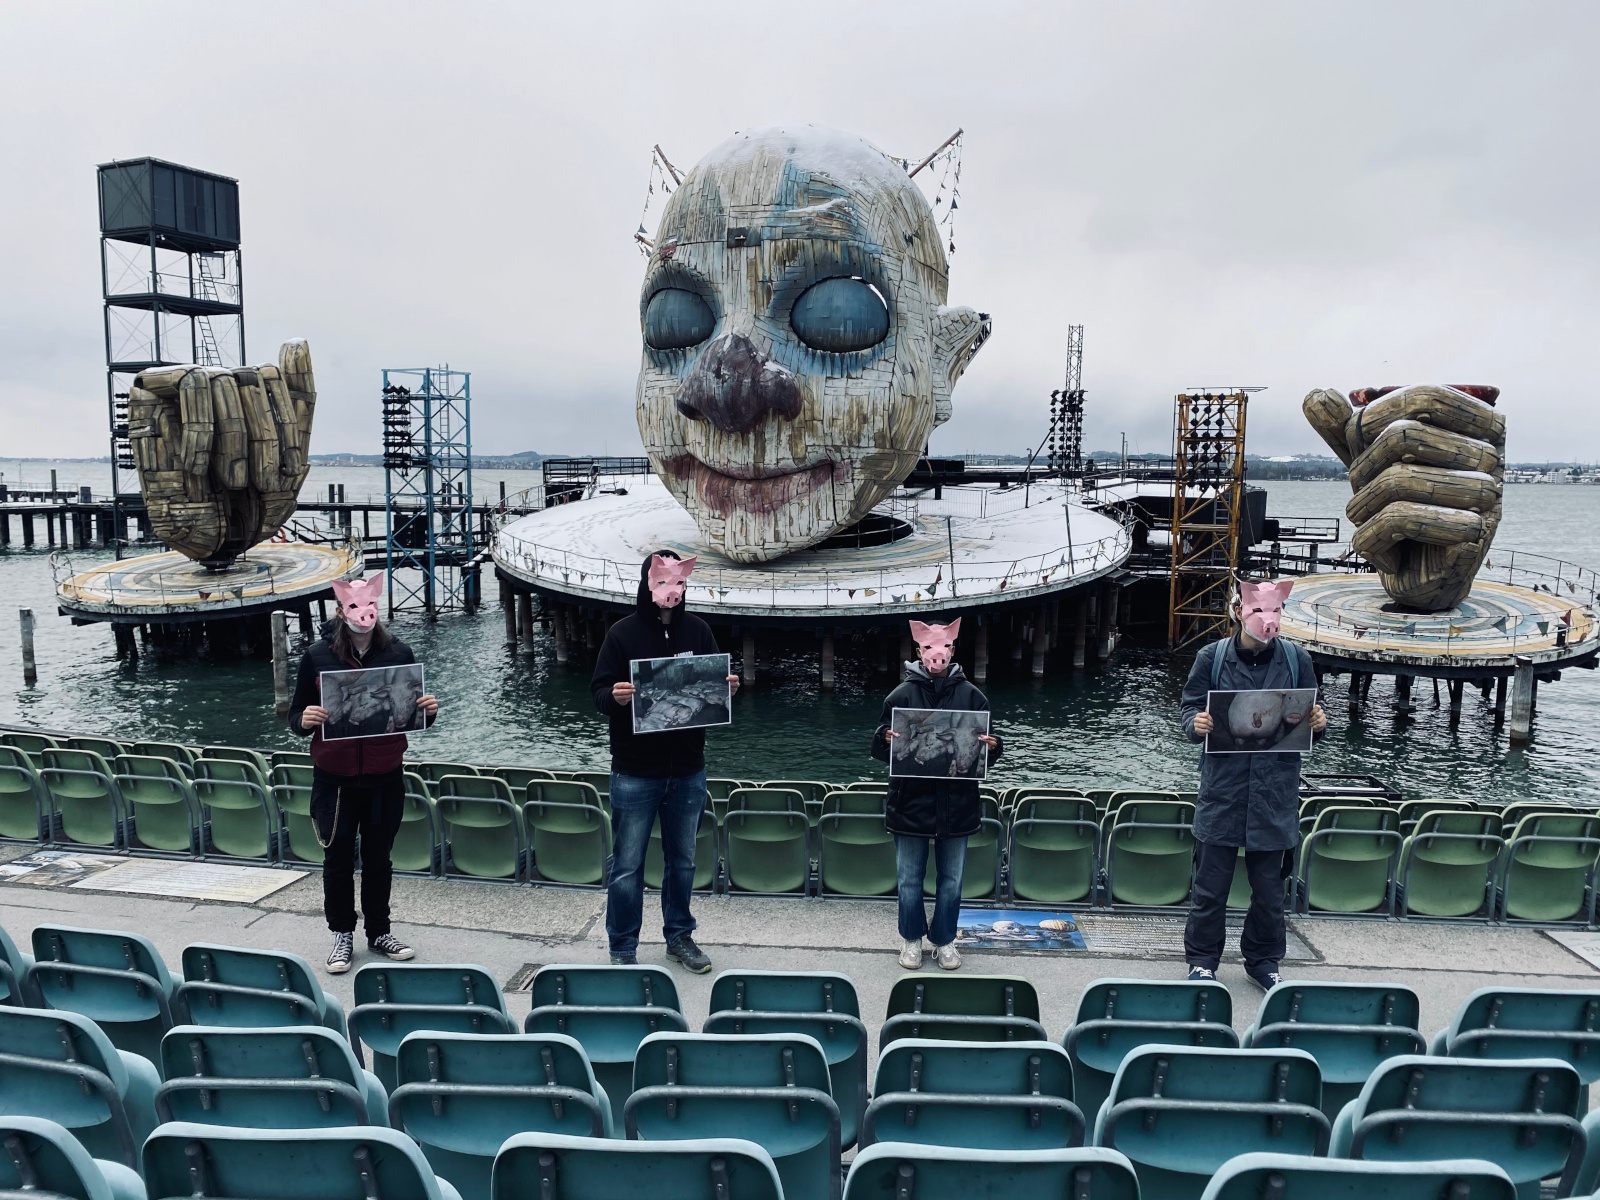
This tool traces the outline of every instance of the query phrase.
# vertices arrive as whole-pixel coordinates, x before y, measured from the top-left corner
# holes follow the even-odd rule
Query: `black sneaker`
[[[414,949],[396,939],[392,934],[386,933],[369,940],[369,948],[374,952],[394,961],[403,961],[412,959],[415,955]]]
[[[1266,993],[1283,981],[1282,977],[1276,967],[1269,969],[1264,966],[1247,969],[1247,974],[1252,983]]]
[[[612,952],[609,957],[610,964],[614,966],[633,966],[637,965],[637,957],[635,952],[621,953]]]
[[[331,974],[342,974],[349,971],[353,961],[353,934],[348,932],[335,933],[333,945],[326,961],[326,969]]]
[[[1217,982],[1217,977],[1214,969],[1193,965],[1188,966],[1187,981],[1192,982]]]
[[[698,947],[690,936],[685,935],[669,944],[666,952],[668,957],[675,960],[692,973],[703,974],[712,970],[711,959]]]

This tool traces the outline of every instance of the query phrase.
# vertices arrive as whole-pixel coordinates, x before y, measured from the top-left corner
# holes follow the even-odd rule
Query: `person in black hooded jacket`
[[[924,935],[933,944],[936,964],[949,971],[960,967],[960,957],[955,945],[967,838],[979,830],[982,812],[977,780],[890,777],[885,807],[886,828],[895,836],[902,968],[914,970],[922,966]],[[895,708],[989,711],[985,694],[968,680],[952,657],[960,618],[943,627],[911,621],[919,661],[905,664],[906,679],[886,697],[870,752],[885,763],[890,759],[890,741],[898,736],[890,725]],[[924,907],[923,890],[930,842],[934,850],[937,883],[931,924]],[[989,733],[980,737],[990,767],[1000,757],[1004,745],[991,724]]]
[[[697,926],[691,911],[696,836],[707,795],[703,727],[637,734],[633,731],[631,660],[721,653],[706,621],[686,611],[686,581],[695,561],[664,549],[647,557],[641,565],[635,612],[611,625],[600,650],[590,685],[596,710],[608,718],[611,759],[612,858],[608,869],[606,926],[612,963],[634,964],[643,914],[643,865],[652,827],[660,817],[664,860],[662,905],[667,955],[695,973],[709,972],[712,963],[690,936]],[[740,680],[730,673],[729,686],[736,693]]]

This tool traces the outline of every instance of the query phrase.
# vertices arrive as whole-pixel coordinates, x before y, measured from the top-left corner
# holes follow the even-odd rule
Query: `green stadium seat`
[[[702,809],[697,830],[695,848],[695,871],[693,889],[697,891],[712,891],[717,889],[722,867],[719,830],[714,813],[709,805]],[[665,862],[662,846],[659,821],[652,825],[643,866],[643,876],[646,887],[660,890],[664,876]]]
[[[1275,986],[1263,1000],[1254,1025],[1247,1030],[1241,1042],[1248,1048],[1296,1048],[1316,1058],[1322,1075],[1322,1108],[1330,1118],[1358,1094],[1363,1083],[1382,1062],[1399,1054],[1427,1053],[1426,1043],[1417,1028],[1421,1001],[1410,987],[1386,983],[1287,981]]]
[[[128,752],[137,756],[165,758],[175,762],[192,776],[192,768],[197,755],[192,748],[181,744],[156,741],[139,741],[131,744]]]
[[[1222,984],[1166,980],[1107,978],[1092,982],[1082,993],[1074,1022],[1062,1039],[1073,1068],[1074,1098],[1092,1128],[1123,1058],[1134,1049],[1153,1044],[1211,1047],[1238,1047],[1238,1039],[1232,1027],[1231,996]]]
[[[1468,917],[1491,911],[1494,878],[1504,850],[1498,815],[1482,811],[1432,808],[1418,814],[1412,833],[1404,840],[1398,871],[1399,916]]]
[[[1495,1061],[1401,1055],[1382,1064],[1335,1120],[1329,1155],[1342,1158],[1412,1162],[1470,1157],[1485,1159],[1503,1168],[1516,1185],[1521,1200],[1538,1200],[1541,1180],[1559,1176],[1556,1196],[1570,1195],[1585,1151],[1585,1134],[1574,1114],[1579,1110],[1582,1088],[1577,1072],[1564,1062],[1544,1058]]]
[[[844,1200],[987,1200],[1035,1198],[1057,1200],[1140,1200],[1140,1188],[1132,1166],[1122,1154],[1098,1148],[1009,1151],[958,1148],[883,1142],[866,1148],[853,1159],[845,1185]]]
[[[1194,804],[1173,799],[1125,799],[1103,818],[1106,882],[1111,905],[1172,906],[1182,904],[1189,895],[1192,872]]]
[[[1347,914],[1376,913],[1387,916],[1393,912],[1392,880],[1401,844],[1398,812],[1384,807],[1360,805],[1335,805],[1318,812],[1312,827],[1301,843],[1297,863],[1297,889],[1301,911],[1315,910]]]
[[[201,747],[198,757],[219,760],[240,762],[255,768],[256,773],[264,779],[270,775],[270,764],[266,755],[259,751],[248,748],[220,745]]]
[[[76,1012],[95,1021],[117,1047],[157,1061],[161,1036],[174,1024],[171,1009],[173,982],[164,961],[147,938],[131,932],[99,930],[42,924],[33,930],[31,940],[35,963],[31,973],[45,1008]]]
[[[482,773],[476,765],[428,760],[407,763],[406,769],[418,775],[427,785],[436,799],[440,796],[438,785],[447,775],[472,776]]]
[[[72,735],[60,741],[61,746],[68,749],[88,751],[97,754],[108,763],[127,751],[124,744],[116,740],[97,736],[81,735]]]
[[[434,789],[444,836],[446,853],[444,862],[446,873],[464,874],[483,879],[522,880],[529,852],[525,819],[506,782],[496,777],[451,773],[440,777],[429,785]]]
[[[247,1197],[272,1197],[276,1200],[462,1200],[454,1188],[435,1176],[415,1143],[399,1130],[370,1126],[341,1129],[248,1130],[174,1122],[158,1127],[142,1149],[142,1170],[150,1200],[230,1200]]]
[[[443,822],[436,802],[424,781],[414,773],[405,772],[405,798],[401,824],[391,848],[391,865],[396,872],[429,876],[439,876],[442,858]]]
[[[41,1200],[146,1200],[145,1186],[132,1166],[92,1157],[68,1130],[55,1121],[22,1115],[0,1116],[0,1144],[6,1152],[0,1159],[0,1195]]]
[[[387,1093],[373,1074],[360,1068],[349,1043],[332,1029],[307,1026],[284,1028],[214,1028],[183,1024],[168,1032],[162,1040],[160,1066],[164,1081],[154,1097],[158,1119],[246,1129],[312,1129],[388,1123]]]
[[[39,779],[31,758],[22,750],[8,746],[0,746],[0,841],[13,841],[38,844],[48,836],[50,805],[48,794]]]
[[[1001,862],[1000,847],[1006,838],[996,802],[985,797],[983,803],[985,816],[981,818],[979,831],[968,837],[964,860],[961,896],[963,900],[988,900],[997,897],[1001,881]],[[929,853],[924,880],[924,896],[930,898],[936,895],[937,879],[936,855]]]
[[[1001,1150],[1047,1149],[1082,1145],[1086,1139],[1083,1115],[1072,1101],[1071,1065],[1062,1047],[1046,1040],[999,1043],[904,1039],[886,1046],[880,1056],[862,1135],[863,1146],[887,1141]]]
[[[966,1041],[1010,1041],[1045,1040],[1037,993],[1030,981],[1016,976],[956,975],[907,976],[897,979],[891,989],[880,1044],[906,1038]]]
[[[562,884],[597,885],[604,882],[606,865],[611,853],[611,826],[606,812],[602,809],[599,792],[590,784],[563,780],[529,783],[523,813],[532,847],[532,869],[541,880]]]
[[[802,804],[799,809],[774,811],[730,807],[724,822],[724,849],[729,886],[732,890],[771,894],[802,893],[808,889],[811,869],[811,831]]]
[[[482,967],[467,964],[373,963],[360,966],[353,975],[354,1006],[347,1016],[351,1040],[365,1046],[371,1057],[370,1067],[387,1091],[396,1087],[396,1058],[401,1043],[408,1034],[421,1031],[497,1034],[515,1033],[498,984]]]
[[[506,782],[512,791],[513,799],[520,805],[532,796],[527,792],[530,785],[556,779],[556,775],[550,769],[516,766],[491,766],[484,769],[484,773],[491,775]]]
[[[572,781],[588,785],[594,788],[604,805],[609,806],[610,771],[604,771],[580,770],[571,772],[568,776]]]
[[[278,762],[279,753],[274,753],[268,777],[269,784],[274,787],[285,786],[309,789],[314,785],[315,775],[315,766],[310,762]]]
[[[1548,989],[1493,986],[1476,990],[1466,998],[1448,1026],[1433,1038],[1432,1053],[1438,1056],[1487,1059],[1552,1058],[1566,1062],[1576,1070],[1585,1089],[1600,1081],[1600,989]]]
[[[557,1033],[572,1037],[584,1048],[599,1083],[611,1100],[613,1126],[621,1130],[623,1106],[631,1090],[636,1051],[645,1038],[657,1032],[687,1032],[675,984],[667,970],[651,966],[598,966],[555,964],[537,970],[530,985],[531,1010],[524,1022],[524,1032],[540,1034]]]
[[[141,1056],[117,1049],[93,1021],[76,1013],[0,1006],[0,1113],[45,1118],[66,1127],[90,1155],[135,1167],[139,1146],[155,1125],[154,1096],[160,1081],[155,1066]]]
[[[1500,918],[1504,921],[1549,924],[1594,924],[1596,919],[1595,873],[1600,850],[1600,813],[1567,811],[1562,813],[1530,812],[1514,824],[1504,816],[1506,846],[1497,880]]]
[[[776,789],[796,791],[801,794],[805,803],[808,808],[820,807],[825,797],[836,789],[835,785],[826,782],[809,780],[779,780],[767,781],[759,785],[763,789]]]
[[[20,730],[2,730],[0,734],[0,747],[12,747],[28,755],[35,769],[40,769],[45,765],[42,756],[43,749],[58,747],[59,743],[56,738],[49,735]]]
[[[1423,816],[1430,812],[1468,812],[1479,811],[1475,802],[1463,799],[1441,798],[1425,798],[1402,801],[1395,807],[1400,816],[1400,830],[1403,835],[1408,836],[1415,831],[1416,826]]]
[[[309,768],[313,766],[313,760],[309,751],[295,750],[272,750],[268,756],[268,761],[271,768],[276,769],[281,766],[295,766]]]
[[[198,855],[204,817],[188,773],[174,760],[159,757],[124,754],[112,759],[113,779],[132,819],[128,835],[129,848],[178,856]]]
[[[96,752],[47,746],[38,753],[42,763],[37,775],[47,795],[53,815],[51,820],[52,842],[120,850],[124,843],[127,810],[108,763]]]
[[[281,854],[284,862],[321,868],[325,860],[326,850],[319,841],[317,829],[311,815],[311,787],[275,783],[271,790],[273,802],[282,822]]]
[[[786,1196],[836,1199],[839,1194],[840,1148],[839,1113],[829,1091],[829,1074],[824,1051],[810,1038],[793,1034],[736,1036],[660,1032],[645,1038],[637,1050],[632,1093],[623,1110],[628,1137],[646,1141],[698,1139],[733,1129],[771,1154]]]
[[[520,1134],[562,1134],[598,1138],[612,1136],[610,1100],[596,1081],[586,1055],[576,1040],[557,1034],[466,1035],[420,1032],[410,1034],[401,1044],[397,1061],[397,1086],[389,1102],[390,1122],[416,1140],[435,1172],[455,1186],[465,1200],[489,1200],[495,1157],[506,1140]]]
[[[1119,1151],[1130,1159],[1139,1178],[1141,1200],[1198,1200],[1211,1176],[1236,1154],[1256,1151],[1313,1156],[1326,1153],[1330,1121],[1321,1109],[1321,1078],[1315,1059],[1295,1049],[1264,1050],[1153,1045],[1133,1050],[1123,1059],[1096,1122],[1094,1144]]]
[[[174,987],[173,1010],[176,1022],[210,1027],[249,1028],[313,1025],[328,1028],[347,1038],[349,1030],[342,1005],[323,990],[308,961],[290,952],[257,950],[212,943],[193,943],[182,950],[182,980]]]
[[[1376,1200],[1516,1200],[1517,1191],[1506,1173],[1488,1161],[1469,1159],[1411,1163],[1393,1163],[1327,1159],[1259,1152],[1232,1157],[1218,1170],[1202,1194],[1202,1200],[1355,1200],[1366,1197]]]
[[[245,757],[212,758],[203,756],[195,761],[194,793],[206,818],[206,854],[246,860],[277,861],[278,833],[281,822],[272,801],[265,771]]]
[[[650,1194],[666,1200],[785,1200],[774,1163],[763,1149],[750,1141],[722,1138],[661,1143],[572,1137],[526,1132],[507,1140],[494,1163],[492,1200],[593,1200],[597,1197],[621,1197],[635,1193],[645,1180]]]
[[[1017,901],[1047,904],[1093,902],[1099,872],[1099,825],[1093,801],[1083,796],[1045,794],[1043,789],[1026,789],[1016,802],[1010,827],[1009,856],[1010,894]]]
[[[818,820],[816,830],[821,894],[863,897],[892,895],[897,889],[896,849],[894,836],[886,830],[880,804],[877,814],[824,811]],[[871,795],[866,793],[846,793],[854,796]]]

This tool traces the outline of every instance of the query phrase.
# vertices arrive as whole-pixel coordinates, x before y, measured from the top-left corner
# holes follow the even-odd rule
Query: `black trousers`
[[[1226,942],[1226,904],[1238,858],[1238,847],[1220,846],[1195,841],[1192,901],[1184,938],[1187,964],[1217,970]],[[1276,971],[1287,948],[1284,917],[1285,887],[1291,851],[1246,851],[1244,859],[1251,890],[1251,901],[1244,923],[1239,944],[1247,970]]]
[[[358,839],[362,858],[361,910],[369,941],[391,931],[390,904],[392,877],[391,851],[404,811],[403,768],[379,775],[341,776],[318,769],[314,771],[311,812],[319,840],[327,843],[323,871],[324,912],[329,930],[338,933],[354,932],[357,922],[354,888],[354,872]]]

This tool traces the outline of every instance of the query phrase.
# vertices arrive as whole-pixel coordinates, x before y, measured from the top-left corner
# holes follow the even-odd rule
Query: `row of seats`
[[[469,1198],[487,1195],[495,1152],[522,1131],[669,1140],[718,1136],[732,1129],[768,1148],[790,1195],[831,1196],[843,1150],[887,1141],[1025,1151],[1093,1143],[1128,1156],[1147,1195],[1195,1196],[1232,1151],[1254,1149],[1362,1157],[1490,1157],[1524,1185],[1560,1175],[1564,1188],[1591,1188],[1600,1170],[1600,1139],[1591,1155],[1586,1089],[1600,1076],[1600,992],[1493,988],[1474,994],[1429,1045],[1418,1028],[1419,998],[1403,985],[1289,982],[1272,989],[1242,1040],[1234,1033],[1230,994],[1218,984],[1112,979],[1089,985],[1061,1042],[1046,1038],[1035,988],[1018,977],[904,976],[890,994],[869,1089],[869,1040],[852,981],[835,973],[725,972],[714,981],[704,1031],[690,1034],[671,975],[657,967],[541,967],[519,1031],[492,976],[472,965],[368,964],[354,974],[355,1006],[346,1016],[296,955],[211,945],[187,947],[180,981],[138,935],[47,926],[34,930],[32,960],[4,941],[12,1006],[0,1008],[0,1110],[62,1121],[96,1154],[128,1163],[159,1120],[262,1127],[391,1124],[413,1136],[437,1171]]]
[[[1600,813],[1561,802],[1524,802],[1493,809],[1453,798],[1401,801],[1376,781],[1310,778],[1302,784],[1300,845],[1286,898],[1299,912],[1595,925]],[[317,867],[324,857],[310,814],[312,767],[305,753],[68,738],[0,731],[0,837],[139,853],[197,855]],[[963,899],[1024,905],[1177,908],[1188,900],[1192,870],[1194,793],[1024,786],[982,790],[982,821],[968,845]],[[600,887],[611,849],[607,774],[419,760],[407,765],[404,815],[391,857],[401,872]],[[892,896],[896,890],[894,843],[882,820],[885,784],[712,779],[696,840],[695,888],[701,891],[860,897]],[[657,827],[645,863],[646,885],[660,887],[663,859]],[[1236,872],[1228,904],[1241,910],[1250,902],[1243,870]],[[934,865],[930,862],[924,889],[932,895]]]
[[[77,1200],[139,1200],[181,1196],[196,1200],[227,1200],[243,1196],[291,1195],[319,1200],[461,1200],[404,1135],[388,1129],[234,1130],[177,1122],[161,1125],[143,1145],[138,1175],[119,1164],[90,1159],[60,1124],[24,1117],[0,1117],[0,1136],[10,1155],[0,1162],[0,1190],[9,1195]],[[490,1200],[600,1200],[636,1191],[645,1180],[652,1195],[695,1200],[801,1200],[785,1190],[772,1157],[752,1141],[730,1138],[692,1139],[671,1143],[623,1142],[550,1134],[520,1134],[506,1140],[493,1159]],[[1074,1200],[1138,1200],[1156,1193],[1142,1188],[1132,1162],[1116,1151],[1090,1148],[1011,1152],[886,1143],[867,1148],[851,1162],[841,1200],[953,1200],[1010,1195],[1070,1197]],[[1200,1200],[1336,1200],[1373,1193],[1394,1200],[1517,1200],[1518,1188],[1502,1168],[1482,1159],[1397,1163],[1302,1158],[1287,1154],[1249,1153],[1230,1157],[1208,1181]],[[297,1186],[285,1187],[284,1170],[291,1163]]]

